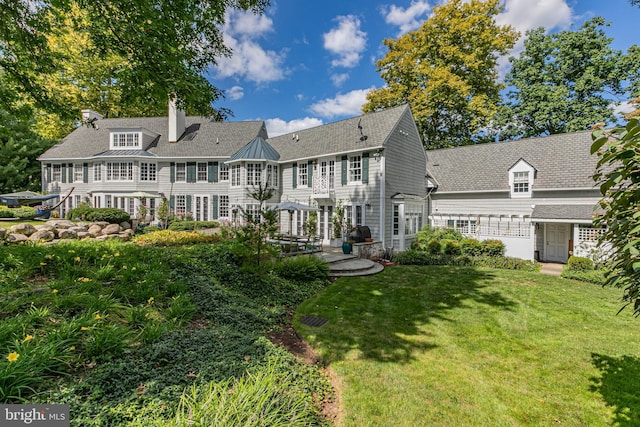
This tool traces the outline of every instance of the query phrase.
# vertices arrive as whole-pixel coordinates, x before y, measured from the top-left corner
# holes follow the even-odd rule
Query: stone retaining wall
[[[384,253],[384,249],[382,241],[376,241],[372,242],[353,243],[353,255],[362,258],[368,259],[374,261],[378,261],[383,257]]]
[[[36,242],[42,243],[73,239],[89,239],[98,240],[119,239],[123,241],[128,241],[134,233],[130,223],[125,222],[120,224],[111,224],[107,222],[101,222],[87,223],[83,222],[75,223],[71,221],[63,219],[53,219],[41,224],[33,225],[29,223],[23,223],[11,226],[9,229],[5,228],[0,224],[0,243],[5,242],[9,243]]]

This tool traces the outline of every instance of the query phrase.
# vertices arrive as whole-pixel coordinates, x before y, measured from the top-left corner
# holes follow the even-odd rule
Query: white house
[[[427,151],[429,191],[428,204],[429,218],[432,225],[454,227],[464,234],[481,240],[498,239],[506,243],[506,255],[526,259],[559,262],[566,262],[570,254],[585,256],[594,248],[600,230],[592,226],[592,219],[600,194],[592,178],[596,167],[597,157],[590,154],[591,133],[586,131],[505,142],[474,145],[446,149]]]
[[[234,206],[249,211],[257,209],[256,201],[248,195],[256,183],[268,181],[277,192],[269,204],[290,200],[319,207],[318,233],[327,244],[332,234],[331,217],[338,203],[345,207],[345,220],[354,226],[367,225],[374,239],[399,250],[407,249],[426,220],[426,157],[410,109],[405,105],[269,139],[263,121],[231,122],[216,122],[200,117],[186,117],[171,104],[168,117],[106,119],[92,111],[83,111],[85,120],[91,119],[93,126],[79,127],[41,156],[43,191],[63,193],[74,187],[73,196],[59,209],[62,215],[86,200],[96,207],[117,207],[135,216],[138,204],[143,203],[154,213],[159,199],[130,197],[136,191],[167,197],[174,213],[191,212],[196,220],[234,220]],[[299,212],[290,231],[286,212],[281,222],[283,230],[301,233],[306,213]]]

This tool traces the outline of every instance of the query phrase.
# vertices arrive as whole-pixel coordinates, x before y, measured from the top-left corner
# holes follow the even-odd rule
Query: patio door
[[[555,262],[566,263],[568,259],[568,252],[570,224],[555,223],[548,223],[545,227],[546,232],[545,237],[546,244],[545,247],[545,259],[548,261]]]
[[[209,213],[210,199],[208,195],[194,195],[194,210],[193,214],[195,221],[209,221]]]

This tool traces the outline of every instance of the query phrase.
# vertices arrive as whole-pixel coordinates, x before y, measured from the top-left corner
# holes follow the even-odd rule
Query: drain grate
[[[309,326],[318,327],[322,326],[328,322],[328,319],[320,317],[314,316],[305,316],[300,319],[301,323],[302,323]]]

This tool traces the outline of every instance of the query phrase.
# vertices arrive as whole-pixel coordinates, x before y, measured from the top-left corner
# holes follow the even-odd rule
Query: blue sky
[[[227,96],[215,106],[230,108],[236,115],[229,120],[265,120],[270,137],[358,115],[369,90],[383,86],[384,82],[375,71],[375,62],[387,53],[381,41],[386,38],[394,38],[418,27],[431,13],[440,0],[333,0],[317,1],[273,0],[263,16],[234,11],[228,14],[224,31],[226,44],[233,49],[233,57],[221,59],[217,66],[211,69],[208,76],[215,86],[225,90]],[[524,35],[526,30],[543,26],[550,32],[568,29],[577,29],[585,20],[601,15],[612,25],[605,31],[614,39],[612,46],[623,51],[637,42],[637,27],[640,22],[640,8],[632,6],[627,0],[505,0],[505,10],[498,18],[499,24],[510,24]],[[522,46],[522,37],[512,53],[516,54]],[[503,74],[508,64],[506,58],[503,62]]]

